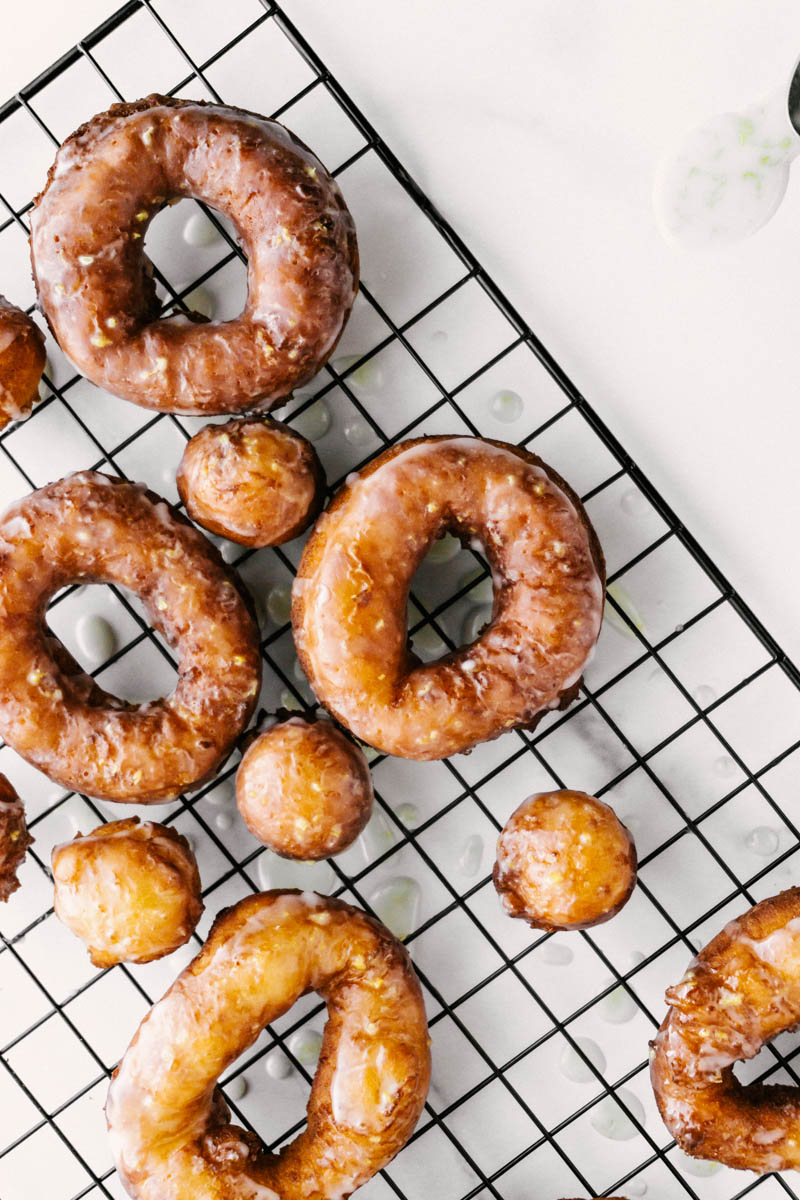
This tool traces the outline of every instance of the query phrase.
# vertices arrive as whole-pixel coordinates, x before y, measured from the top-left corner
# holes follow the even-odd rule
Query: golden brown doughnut
[[[62,786],[105,799],[144,802],[172,798],[210,778],[230,751],[253,711],[259,688],[261,668],[258,630],[240,583],[205,537],[160,499],[138,485],[93,472],[81,472],[44,487],[12,505],[0,519],[0,733],[17,752]],[[43,618],[51,595],[72,583],[112,582],[136,594],[144,605],[151,623],[177,652],[178,682],[171,696],[140,705],[124,702],[100,689],[49,632]]]
[[[733,1072],[735,1062],[754,1058],[764,1044],[800,1023],[800,889],[793,888],[759,903],[728,925],[696,956],[680,983],[665,993],[670,1009],[652,1045],[651,1077],[658,1106],[668,1130],[687,1154],[759,1173],[800,1168],[800,1088],[783,1084],[739,1083]]]
[[[388,754],[414,759],[441,759],[516,727],[531,727],[550,709],[566,706],[578,692],[582,670],[597,640],[603,610],[604,566],[600,547],[578,498],[552,470],[527,451],[498,442],[460,436],[422,438],[389,448],[341,490],[317,524],[305,548],[293,590],[292,620],[300,662],[318,699],[361,740]],[[436,538],[447,531],[482,546],[492,568],[495,590],[493,620],[477,641],[436,662],[422,666],[407,647],[407,599],[414,572]]]
[[[27,418],[38,396],[38,388],[45,366],[46,358],[44,336],[34,321],[0,294],[0,430],[12,421]]]
[[[405,948],[378,922],[343,902],[309,893],[272,891],[247,898],[219,915],[201,952],[145,1018],[112,1078],[106,1108],[112,1151],[123,1185],[134,1200],[343,1200],[390,1161],[411,1135],[426,1098],[430,1076],[429,1037],[420,987]],[[265,1149],[257,1135],[228,1124],[229,1111],[215,1080],[256,1039],[264,1026],[282,1016],[306,991],[318,991],[329,1007],[321,1054],[307,1105],[307,1128],[275,1156]]]
[[[236,794],[239,810],[252,835],[283,857],[305,860],[323,859],[341,852],[351,844],[369,821],[373,805],[373,787],[368,765],[362,750],[327,720],[310,721],[297,716],[274,725],[256,738],[244,755],[236,777]]]
[[[301,534],[316,518],[325,500],[325,475],[312,444],[285,425],[267,418],[252,417],[205,427],[188,442],[177,472],[177,487],[189,515],[205,528],[242,545],[262,547],[282,544]]]
[[[84,124],[61,147],[31,214],[32,263],[41,306],[62,349],[91,382],[145,407],[188,413],[221,413],[271,407],[314,377],[332,352],[352,307],[358,282],[358,257],[354,226],[336,183],[311,151],[282,126],[254,113],[215,104],[154,95],[134,103],[118,104]],[[242,316],[227,322],[197,323],[158,317],[160,307],[143,241],[149,222],[169,201],[183,197],[199,198],[231,219],[248,261],[248,298]]]
[[[582,792],[563,790],[533,795],[524,801],[510,817],[499,836],[493,882],[506,911],[513,917],[520,917],[534,928],[553,930],[576,930],[603,923],[620,911],[631,895],[636,882],[637,858],[632,836],[607,804]]]
[[[6,901],[20,885],[16,873],[24,860],[28,848],[34,841],[27,828],[23,806],[17,793],[5,775],[0,774],[0,901]]]
[[[187,839],[170,827],[151,822],[141,824],[137,816],[99,826],[87,836],[79,834],[71,841],[54,847],[51,860],[55,886],[55,914],[87,946],[92,964],[105,968],[121,962],[145,963],[167,955],[188,941],[202,914],[201,885],[196,861]]]

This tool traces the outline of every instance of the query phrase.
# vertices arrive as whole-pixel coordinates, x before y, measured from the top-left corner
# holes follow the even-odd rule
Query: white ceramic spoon
[[[688,249],[698,249],[742,239],[756,232],[774,215],[786,191],[792,161],[800,152],[800,63],[788,83],[763,103],[755,104],[738,113],[725,113],[714,117],[690,133],[675,152],[661,162],[655,178],[654,206],[660,230],[668,240]]]

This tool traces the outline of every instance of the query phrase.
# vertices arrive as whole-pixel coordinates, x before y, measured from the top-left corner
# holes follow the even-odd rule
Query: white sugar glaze
[[[719,1161],[728,1166],[762,1172],[800,1168],[800,1130],[796,1088],[742,1085],[731,1070],[736,1062],[754,1058],[766,1043],[798,1025],[800,1012],[800,890],[792,889],[757,905],[735,921],[702,950],[677,986],[666,992],[670,1008],[654,1042],[651,1072],[657,1102],[668,1129],[684,1149],[700,1158]]]
[[[144,1020],[111,1085],[106,1110],[115,1162],[129,1193],[141,1200],[218,1200],[220,1194],[266,1200],[325,1200],[346,1195],[369,1179],[401,1147],[416,1123],[427,1089],[429,1054],[422,996],[406,953],[388,934],[358,910],[312,893],[269,893],[240,902],[218,919],[203,951]],[[328,1005],[329,1019],[309,1103],[308,1129],[276,1158],[256,1145],[220,1113],[214,1091],[215,1081],[258,1036],[264,1025],[276,1019],[309,989],[320,993]]]
[[[787,84],[766,100],[736,112],[719,114],[688,134],[676,151],[664,158],[657,172],[653,201],[659,224],[666,237],[687,249],[701,249],[745,238],[760,229],[775,213],[786,191],[791,164],[800,152],[800,138],[790,119]]]

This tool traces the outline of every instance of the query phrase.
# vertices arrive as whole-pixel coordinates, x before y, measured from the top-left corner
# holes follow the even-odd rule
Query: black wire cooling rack
[[[423,1119],[405,1151],[363,1191],[365,1196],[517,1197],[610,1194],[703,1197],[799,1195],[786,1176],[755,1177],[685,1160],[657,1117],[647,1078],[647,1043],[664,1013],[663,989],[680,977],[686,961],[732,914],[799,879],[800,675],[327,69],[279,6],[263,0],[132,0],[0,109],[0,278],[11,299],[34,306],[26,254],[30,198],[43,181],[42,162],[75,124],[112,103],[154,90],[242,104],[285,120],[333,166],[360,225],[364,282],[340,355],[294,403],[289,419],[314,430],[332,486],[400,436],[467,431],[531,444],[580,490],[608,553],[610,590],[604,632],[578,702],[531,733],[518,732],[440,765],[373,758],[378,822],[361,848],[324,867],[328,889],[386,917],[387,888],[405,904],[406,940],[425,988],[433,1037],[434,1081]],[[72,829],[108,819],[109,809],[50,787],[4,747],[0,765],[26,796],[35,844],[23,873],[24,885],[0,917],[0,1195],[6,1200],[122,1195],[105,1146],[101,1112],[108,1075],[143,1014],[184,964],[180,954],[146,968],[92,969],[53,914],[47,847]],[[569,937],[533,934],[500,914],[489,878],[495,836],[512,809],[531,791],[558,786],[583,787],[607,798],[634,829],[640,853],[640,885],[629,907],[609,925]],[[120,405],[80,379],[51,342],[44,398],[29,421],[0,435],[0,475],[9,499],[72,469],[91,466],[143,478],[160,492],[197,422]],[[237,1118],[276,1147],[299,1131],[323,1006],[311,996],[268,1030],[222,1082]],[[217,910],[253,890],[277,868],[229,812],[231,764],[214,784],[158,815],[190,835],[201,862],[207,925]],[[300,547],[254,552],[225,544],[224,552],[253,588],[264,620],[265,710],[312,700],[295,662],[284,603]],[[421,568],[412,599],[409,630],[419,651],[432,657],[462,640],[465,621],[479,624],[488,587],[486,563],[466,550],[448,562]],[[175,667],[168,648],[150,629],[134,599],[110,588],[123,644],[94,671],[107,683],[137,663],[151,683]],[[241,266],[242,255],[225,222],[211,213],[217,248],[180,278],[154,254],[165,311],[180,310]],[[793,1038],[784,1036],[746,1067],[747,1077],[799,1081]],[[68,589],[51,607],[51,626],[66,639],[87,589]],[[68,98],[81,116],[63,129]],[[159,455],[168,470],[152,478]]]

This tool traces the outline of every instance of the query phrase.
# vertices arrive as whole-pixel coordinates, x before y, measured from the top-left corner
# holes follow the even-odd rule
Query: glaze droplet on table
[[[630,1140],[639,1135],[639,1129],[625,1110],[610,1096],[606,1096],[591,1112],[590,1123],[599,1134],[610,1139],[619,1141]],[[645,1114],[643,1106],[637,1097],[625,1088],[619,1088],[616,1093],[617,1098],[642,1126],[645,1122]]]
[[[369,443],[373,435],[372,431],[367,421],[360,417],[355,416],[344,425],[344,434],[347,441],[352,445],[358,447],[363,447]]]
[[[303,1029],[294,1034],[289,1040],[288,1045],[291,1052],[300,1063],[305,1066],[316,1066],[322,1046],[322,1035],[315,1029]],[[278,1075],[279,1079],[286,1075]]]
[[[442,537],[434,542],[424,560],[426,564],[442,564],[451,561],[458,556],[461,550],[461,542],[451,534],[447,533]]]
[[[775,830],[765,826],[760,826],[753,829],[745,838],[745,844],[750,851],[762,857],[770,857],[777,852],[779,845],[779,835]]]
[[[562,943],[550,939],[542,945],[539,956],[544,963],[551,966],[565,966],[571,963],[574,958],[574,953],[572,949]]]
[[[563,1075],[572,1082],[580,1084],[589,1083],[596,1081],[596,1075],[572,1045],[566,1044],[560,1059],[560,1068]],[[602,1075],[606,1068],[606,1058],[600,1046],[590,1038],[580,1037],[575,1039],[576,1044],[596,1070]]]
[[[492,620],[492,605],[482,605],[469,611],[463,622],[461,634],[463,644],[470,644],[478,639],[482,631]]]
[[[346,387],[359,397],[371,395],[380,391],[384,382],[383,370],[374,357],[370,358],[350,374],[346,374],[363,355],[342,356],[334,360],[331,365],[336,373],[341,376],[347,375],[343,381]]]
[[[612,1024],[621,1024],[631,1020],[636,1014],[638,1010],[636,1003],[630,993],[620,985],[607,995],[601,1003],[600,1010],[603,1019]]]
[[[276,1047],[267,1057],[265,1061],[265,1069],[268,1075],[274,1079],[286,1079],[292,1074],[293,1068],[290,1061],[282,1049]],[[295,1054],[301,1062],[300,1054]],[[297,1052],[293,1048],[293,1053]]]
[[[91,666],[95,667],[105,662],[113,655],[117,648],[117,638],[114,629],[106,619],[96,614],[88,613],[79,618],[75,629],[76,637],[79,649]]]
[[[463,845],[459,859],[459,868],[462,874],[468,877],[475,876],[479,871],[484,849],[483,840],[479,834],[473,834],[466,839]]]
[[[264,607],[268,618],[277,625],[285,625],[291,618],[291,590],[289,586],[282,584],[278,584],[268,590]]]
[[[503,388],[492,396],[489,403],[490,412],[498,421],[509,424],[518,420],[524,410],[524,402],[521,396],[513,390]]]
[[[212,245],[221,239],[221,235],[216,227],[202,210],[198,210],[188,217],[183,229],[183,237],[187,244],[196,247],[204,247]]]
[[[414,827],[419,823],[420,817],[420,813],[418,807],[409,801],[399,804],[396,810],[397,817],[408,827]]]
[[[369,902],[377,917],[395,936],[402,940],[415,930],[419,922],[421,892],[419,884],[410,877],[398,876],[380,885],[370,895]]]
[[[284,858],[266,849],[257,861],[257,873],[260,885],[265,890],[280,888],[298,888],[303,891],[315,891],[321,894],[327,894],[335,884],[335,873],[327,860],[304,862]]]
[[[292,427],[302,436],[308,440],[314,442],[324,437],[331,428],[332,420],[330,410],[325,400],[320,399],[301,412],[291,418]]]

